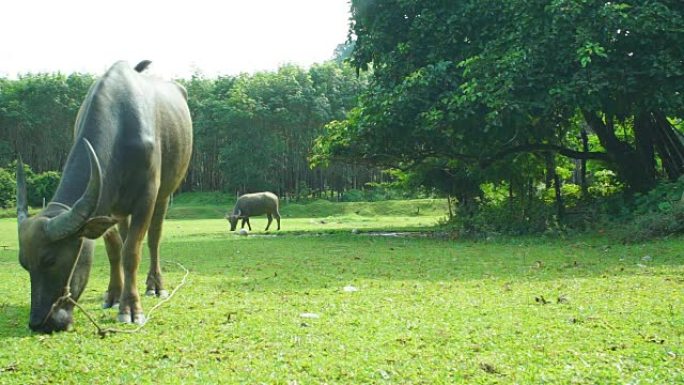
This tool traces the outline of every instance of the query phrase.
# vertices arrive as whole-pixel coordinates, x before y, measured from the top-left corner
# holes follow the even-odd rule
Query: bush
[[[61,175],[53,170],[38,174],[33,173],[28,165],[24,165],[25,172],[27,180],[27,197],[29,206],[42,207],[44,197],[47,200],[51,199],[55,192],[59,183]],[[16,179],[15,175],[16,165],[15,161],[6,168],[0,168],[0,207],[4,208],[11,207],[16,205]]]
[[[47,171],[47,172],[36,174],[28,181],[28,197],[29,205],[36,207],[40,207],[43,203],[44,198],[46,202],[50,200],[56,191],[60,180],[60,173],[53,171]]]
[[[641,215],[651,213],[665,213],[671,211],[681,201],[684,196],[684,176],[677,181],[673,182],[663,182],[658,184],[655,188],[648,192],[643,194],[636,194],[634,197],[634,205],[633,212],[637,215]]]
[[[622,240],[627,243],[646,241],[652,239],[666,237],[671,235],[684,234],[684,204],[678,203],[673,206],[668,212],[655,212],[642,215],[638,217],[629,225],[624,228],[621,233]]]
[[[0,207],[5,208],[15,205],[16,183],[14,174],[3,168],[0,168]]]
[[[343,202],[359,202],[366,201],[365,195],[363,191],[355,189],[353,189],[345,191],[341,198],[342,203]]]
[[[653,189],[647,193],[635,195],[632,200],[625,205],[629,211],[616,219],[620,222],[629,223],[621,229],[621,238],[626,242],[637,242],[684,233],[684,193],[684,177],[677,181],[660,183]]]
[[[480,205],[470,210],[458,209],[449,226],[461,235],[468,237],[485,237],[493,234],[516,235],[537,234],[561,231],[561,227],[555,214],[555,207],[546,204],[541,200],[536,199],[524,203],[518,200],[500,202]]]
[[[563,199],[564,206],[567,208],[571,208],[577,205],[581,198],[581,186],[574,184],[570,183],[566,183],[561,186],[561,195]],[[555,188],[548,188],[543,191],[543,198],[545,203],[549,205],[555,204],[556,199],[555,192]]]
[[[623,190],[624,186],[619,181],[616,174],[610,170],[598,170],[593,175],[593,183],[588,188],[588,192],[592,195],[598,197],[606,197],[611,196]]]

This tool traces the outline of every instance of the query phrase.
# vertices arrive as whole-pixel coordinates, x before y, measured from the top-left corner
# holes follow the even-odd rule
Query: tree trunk
[[[453,215],[452,204],[451,196],[449,193],[447,196],[448,209],[449,215],[449,220],[451,220],[453,219]]]
[[[677,180],[684,172],[684,145],[682,136],[672,125],[664,114],[657,112],[648,115],[648,122],[653,133],[655,144],[666,172],[670,180]]]
[[[648,153],[643,153],[633,148],[627,143],[618,139],[615,134],[613,121],[612,117],[607,117],[605,121],[594,112],[583,111],[584,118],[589,125],[596,134],[607,153],[621,180],[627,184],[630,190],[637,192],[644,192],[650,190],[655,184],[655,177],[654,160],[648,158]]]
[[[588,187],[586,179],[587,171],[587,159],[581,159],[580,162],[581,171],[580,178],[580,182],[582,197],[588,197]],[[585,153],[589,152],[588,135],[586,129],[582,128],[580,135],[582,142],[582,148]]]
[[[560,184],[560,179],[556,172],[555,167],[556,167],[555,160],[552,154],[545,154],[545,159],[547,179],[553,181],[553,185],[555,193],[555,199],[558,219],[562,220],[564,216],[564,202],[563,202]]]

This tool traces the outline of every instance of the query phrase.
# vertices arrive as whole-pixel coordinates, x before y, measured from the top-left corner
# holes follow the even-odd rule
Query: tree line
[[[182,82],[188,90],[190,107],[193,118],[196,145],[188,177],[183,189],[189,191],[226,191],[242,193],[251,191],[272,190],[282,196],[302,197],[340,194],[346,190],[363,188],[366,183],[380,180],[381,174],[377,168],[355,165],[351,162],[333,164],[328,167],[310,167],[309,158],[314,139],[322,134],[324,125],[332,120],[341,119],[356,105],[358,97],[367,84],[367,74],[358,75],[351,66],[333,61],[322,64],[317,64],[306,70],[294,65],[281,66],[277,71],[210,79],[197,76]]]
[[[684,37],[684,2],[673,0],[598,2],[568,0],[538,1],[463,0],[447,2],[420,0],[351,0],[350,36],[354,39],[338,47],[338,57],[348,57],[348,62],[332,61],[304,69],[287,64],[276,71],[208,79],[200,75],[181,81],[188,90],[195,129],[195,150],[183,191],[220,191],[239,193],[266,189],[290,197],[331,197],[378,182],[391,182],[393,186],[430,189],[453,199],[455,209],[477,227],[497,222],[544,230],[552,221],[563,220],[569,209],[599,196],[646,194],[663,181],[677,182],[684,174]],[[11,161],[19,151],[38,173],[61,168],[71,141],[71,127],[77,108],[93,78],[89,75],[29,74],[16,80],[0,79],[0,165]]]
[[[268,190],[293,198],[312,197],[333,197],[339,200],[345,191],[364,188],[367,183],[381,181],[385,177],[380,169],[350,162],[332,164],[328,167],[310,167],[308,159],[314,138],[322,133],[324,125],[332,120],[341,119],[356,105],[358,97],[367,85],[367,74],[356,74],[352,67],[339,61],[329,61],[306,69],[293,65],[285,65],[275,71],[208,78],[198,74],[189,79],[178,80],[187,88],[194,129],[194,154],[182,191],[220,191],[240,194],[253,191]],[[36,189],[47,195],[64,164],[73,139],[73,125],[80,105],[96,76],[89,74],[46,73],[21,75],[16,79],[0,78],[0,166],[4,168],[0,174],[0,185],[7,185],[9,190],[0,196],[0,204],[5,205],[13,200],[13,162],[20,153],[29,173],[29,185],[34,180],[51,180],[36,183]],[[38,204],[41,198],[34,197],[32,204]]]

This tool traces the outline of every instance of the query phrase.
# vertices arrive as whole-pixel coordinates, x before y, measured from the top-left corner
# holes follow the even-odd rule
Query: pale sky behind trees
[[[14,78],[18,74],[44,72],[87,72],[99,75],[117,60],[125,60],[134,65],[142,59],[153,60],[153,71],[161,76],[189,78],[192,74],[198,72],[210,77],[277,69],[281,64],[292,63],[305,67],[331,59],[336,45],[346,42],[349,22],[349,0],[214,0],[169,1],[121,0],[114,1],[88,0],[12,0],[0,2],[0,77]]]

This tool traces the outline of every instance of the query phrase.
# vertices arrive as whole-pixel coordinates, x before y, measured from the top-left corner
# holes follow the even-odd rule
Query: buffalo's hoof
[[[118,300],[118,296],[110,296],[109,292],[105,292],[103,296],[103,306],[102,304],[103,309],[114,308],[118,308],[119,301]]]
[[[156,296],[162,299],[168,298],[169,296],[169,292],[166,290],[159,290],[158,292],[152,289],[148,289],[145,294],[147,296]]]
[[[146,322],[146,318],[144,314],[142,313],[134,313],[132,317],[131,314],[121,313],[117,315],[117,321],[123,323],[132,323],[138,325],[142,325]]]

